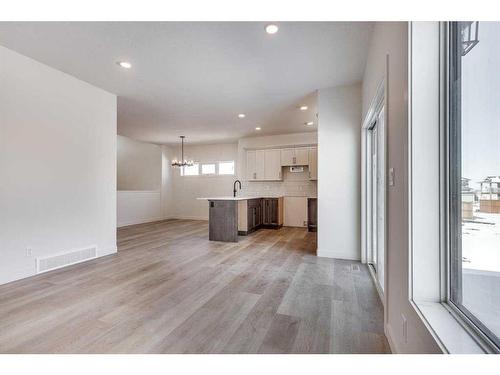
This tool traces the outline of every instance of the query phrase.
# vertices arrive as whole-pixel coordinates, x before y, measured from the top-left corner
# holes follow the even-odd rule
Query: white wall
[[[117,227],[162,220],[164,216],[162,208],[162,203],[161,190],[156,191],[117,191]]]
[[[117,138],[117,189],[120,191],[159,191],[161,186],[162,178],[162,151],[161,146],[149,143],[136,141],[126,137],[118,135]]]
[[[360,138],[361,112],[361,84],[337,87],[319,90],[318,160],[318,256],[359,260],[360,256]]]
[[[228,176],[180,176],[180,169],[170,169],[173,176],[173,183],[172,187],[174,194],[170,217],[187,219],[208,220],[208,202],[197,200],[198,197],[230,196],[233,192],[233,183],[236,178],[234,175]],[[195,145],[185,145],[184,152],[186,159],[192,159],[197,162],[206,162],[229,161],[234,160],[237,165],[237,144],[231,144]],[[171,147],[171,155],[180,159],[180,152],[178,147]]]
[[[35,274],[35,258],[97,244],[99,257],[116,251],[116,97],[113,95],[5,48],[0,47],[0,229],[0,284]]]
[[[166,186],[170,183],[168,170],[164,171],[163,166],[165,149],[159,145],[138,141],[122,136],[117,136],[117,184],[118,188],[117,201],[117,227],[155,221],[165,218],[167,214],[164,210],[167,204],[161,194],[169,194],[172,190]],[[163,172],[168,172],[164,177]]]
[[[362,94],[363,117],[367,113],[370,103],[376,92],[377,86],[385,78],[386,60],[388,55],[388,88],[387,125],[387,144],[388,168],[395,168],[395,186],[388,186],[387,199],[387,225],[386,254],[387,258],[386,313],[386,334],[394,351],[400,353],[431,353],[440,352],[439,348],[411,305],[408,296],[409,284],[408,195],[408,29],[408,23],[394,22],[382,22],[375,25],[363,81]],[[407,339],[403,337],[403,317],[407,320],[408,330]]]

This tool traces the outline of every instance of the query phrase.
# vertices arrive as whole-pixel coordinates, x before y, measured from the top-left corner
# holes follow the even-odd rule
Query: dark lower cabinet
[[[216,200],[214,201],[209,201],[209,241],[237,242],[238,240],[237,204],[235,201]]]
[[[247,223],[248,227],[247,232],[249,233],[254,231],[258,229],[262,224],[262,199],[249,199],[247,205],[248,203],[247,209],[248,207],[247,213],[248,217],[247,218]]]
[[[317,230],[317,198],[308,198],[308,211],[307,209],[308,217],[308,231],[312,232],[316,232]]]
[[[280,227],[279,220],[279,203],[278,198],[263,198],[262,201],[263,217],[262,224],[266,227]]]

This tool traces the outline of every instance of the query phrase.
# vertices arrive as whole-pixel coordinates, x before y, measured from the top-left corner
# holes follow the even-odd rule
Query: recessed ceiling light
[[[307,122],[304,124],[310,126],[314,125],[314,122],[310,121],[311,122]]]
[[[261,129],[261,127],[256,127],[255,129],[256,131],[260,131]]]
[[[279,28],[276,24],[270,24],[266,25],[265,29],[268,34],[274,34],[278,32]]]
[[[117,64],[118,65],[123,68],[128,69],[129,69],[133,66],[132,65],[130,62],[124,61],[118,61]]]
[[[242,113],[240,113],[239,115],[238,113],[238,118],[242,118],[241,119],[246,117],[246,115]]]
[[[302,111],[304,111],[308,109],[308,106],[304,106],[306,105],[300,107],[301,112]]]

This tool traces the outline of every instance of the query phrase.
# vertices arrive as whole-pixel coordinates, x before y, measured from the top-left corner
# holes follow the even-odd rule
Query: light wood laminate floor
[[[260,230],[246,237],[240,237],[240,243],[208,242],[208,224],[202,221],[171,220],[127,227],[118,230],[118,253],[70,267],[0,286],[0,352],[5,353],[384,353],[389,351],[383,332],[383,311],[367,267],[355,262],[315,257],[316,235],[301,228],[283,228],[279,230]]]

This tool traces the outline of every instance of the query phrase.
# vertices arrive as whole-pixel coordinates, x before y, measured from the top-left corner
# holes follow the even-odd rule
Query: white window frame
[[[198,175],[185,175],[183,167],[181,167],[179,173],[181,177],[204,177],[208,178],[219,177],[234,177],[236,174],[236,160],[223,160],[219,161],[204,161],[206,162],[195,161],[194,164],[198,166]],[[220,170],[219,167],[220,163],[233,163],[234,168],[232,174],[220,174]],[[202,174],[202,165],[213,164],[215,165],[215,173],[211,174]]]
[[[409,145],[409,249],[409,296],[411,305],[443,351],[449,353],[473,353],[498,352],[486,337],[457,309],[449,302],[450,284],[448,219],[448,146],[447,142],[448,116],[448,22],[411,22],[409,29],[409,125],[408,129]]]
[[[370,130],[382,110],[384,111],[383,129],[381,129],[383,141],[382,150],[383,156],[382,158],[385,162],[383,167],[384,171],[385,188],[384,195],[384,203],[382,209],[383,223],[383,240],[381,245],[384,250],[384,259],[383,263],[384,275],[381,288],[378,278],[373,269],[369,267],[370,272],[375,284],[384,308],[384,324],[386,324],[388,319],[385,307],[387,304],[387,294],[383,292],[387,289],[388,272],[387,241],[387,190],[388,186],[386,177],[388,169],[387,164],[387,133],[388,115],[386,99],[387,97],[387,60],[386,62],[386,70],[384,78],[379,84],[375,95],[371,103],[362,125],[361,139],[362,161],[361,165],[362,169],[361,178],[361,210],[362,244],[361,259],[362,263],[368,263],[370,258],[371,240],[370,234],[372,217],[370,186],[371,181],[370,170],[368,164],[370,160]]]
[[[198,174],[194,175],[185,175],[184,172],[184,167],[181,167],[180,170],[180,176],[185,177],[197,177],[201,176],[201,163],[199,162],[194,162],[194,165],[198,165]]]
[[[236,162],[233,160],[222,160],[217,162],[217,175],[222,176],[235,176],[236,172]],[[233,163],[233,173],[231,174],[220,174],[220,170],[219,169],[220,163]]]
[[[218,163],[216,162],[202,162],[204,163],[200,163],[200,172],[199,176],[203,176],[206,177],[210,176],[214,176],[218,175]],[[203,166],[205,165],[214,165],[214,172],[212,173],[203,173]]]

